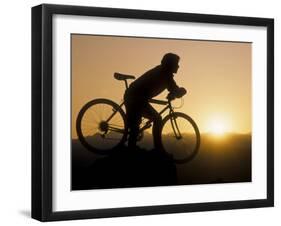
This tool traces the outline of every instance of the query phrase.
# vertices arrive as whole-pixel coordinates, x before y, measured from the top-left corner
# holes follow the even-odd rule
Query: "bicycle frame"
[[[169,115],[173,115],[174,111],[170,101],[159,100],[155,99],[152,99],[148,101],[150,102],[148,103],[152,103],[160,105],[165,105],[165,107],[158,113],[161,115],[169,109]],[[179,139],[181,138],[181,134],[176,121],[174,117],[171,117],[170,121],[171,121],[172,128],[177,139]],[[152,120],[148,120],[143,127],[141,127],[139,131],[140,133],[149,128],[150,128],[153,121]],[[121,132],[125,132],[121,129],[109,126],[109,130],[110,129],[113,131],[123,133]],[[113,118],[117,111],[115,110],[113,110],[113,112],[106,121],[107,123]],[[122,101],[120,105],[119,103],[119,106],[121,109],[124,105],[124,101]]]
[[[149,100],[149,103],[152,103],[160,105],[165,105],[165,107],[159,112],[157,112],[161,115],[167,110],[169,109],[169,115],[173,116],[170,118],[172,128],[177,139],[179,139],[182,137],[179,129],[175,117],[174,119],[173,115],[174,111],[170,100],[164,101],[166,100],[162,100],[153,99]],[[148,120],[143,127],[142,126],[139,130],[140,133],[147,129],[151,127],[152,121],[153,120]],[[124,131],[124,130],[117,128],[109,126],[109,130],[110,129],[113,131],[123,133]],[[113,118],[117,111],[115,110],[113,110],[113,112],[106,121],[107,123]],[[128,89],[128,83],[126,79],[124,80],[125,84],[125,89]],[[121,109],[124,105],[124,101],[122,101],[119,105],[119,106]],[[178,133],[179,135],[176,134]]]

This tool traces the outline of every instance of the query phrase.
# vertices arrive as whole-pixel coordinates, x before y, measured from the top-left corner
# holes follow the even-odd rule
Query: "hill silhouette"
[[[72,190],[77,190],[105,188],[139,187],[152,186],[184,185],[199,184],[222,183],[247,182],[251,182],[251,134],[237,134],[231,133],[227,134],[222,137],[217,137],[211,134],[201,134],[201,144],[198,155],[191,161],[185,164],[175,164],[170,156],[163,153],[159,153],[153,149],[152,137],[149,133],[145,133],[141,142],[139,142],[139,148],[135,150],[130,150],[125,146],[115,149],[112,155],[106,156],[97,155],[88,151],[81,145],[79,140],[72,140]],[[169,139],[169,136],[165,136],[164,139]]]
[[[119,148],[112,154],[106,157],[92,158],[93,162],[85,165],[81,162],[80,164],[73,162],[72,169],[72,189],[75,190],[101,188],[110,188],[133,187],[150,186],[173,185],[177,183],[177,173],[175,164],[171,158],[164,153],[160,153],[154,150],[149,151],[139,148],[133,151],[124,146]]]

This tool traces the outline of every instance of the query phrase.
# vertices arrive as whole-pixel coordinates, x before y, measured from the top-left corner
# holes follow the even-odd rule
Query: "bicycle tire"
[[[159,132],[160,132],[161,136],[157,136],[157,131],[154,131],[153,134],[155,136],[161,139],[160,140],[160,141],[156,143],[160,144],[159,148],[163,149],[166,153],[170,153],[166,150],[165,151],[165,147],[163,144],[163,129],[166,123],[167,123],[170,121],[171,117],[175,117],[176,118],[180,117],[188,121],[194,130],[196,137],[196,144],[195,144],[191,154],[183,158],[179,159],[174,158],[174,162],[177,163],[181,164],[186,163],[192,160],[198,153],[200,145],[200,134],[199,129],[197,125],[193,119],[189,116],[183,113],[179,112],[174,112],[173,115],[170,114],[165,117],[162,121],[162,126]]]
[[[76,121],[76,131],[79,139],[82,145],[88,150],[97,154],[103,155],[107,155],[112,153],[116,148],[124,144],[127,138],[128,131],[126,119],[126,115],[122,108],[119,105],[112,101],[108,99],[94,99],[85,104],[81,109],[78,114]],[[104,104],[109,106],[113,108],[112,109],[116,110],[117,113],[119,113],[123,121],[124,125],[124,132],[119,142],[116,143],[113,148],[107,149],[100,149],[96,147],[95,147],[87,142],[86,138],[83,133],[81,128],[81,124],[84,116],[88,109],[94,106],[100,104]]]

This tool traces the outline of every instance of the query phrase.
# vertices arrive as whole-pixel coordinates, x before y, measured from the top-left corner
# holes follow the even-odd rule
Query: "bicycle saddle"
[[[135,79],[135,76],[129,75],[118,73],[114,73],[114,78],[118,80],[134,79]]]

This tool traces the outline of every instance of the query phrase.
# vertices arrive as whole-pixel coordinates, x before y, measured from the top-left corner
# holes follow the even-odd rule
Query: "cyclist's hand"
[[[186,94],[187,92],[185,88],[181,87],[182,88],[178,88],[176,92],[170,92],[167,96],[166,98],[170,101],[176,99],[176,98],[180,98]]]
[[[170,101],[175,99],[176,98],[174,94],[170,93],[169,93],[166,98]]]
[[[183,96],[187,93],[187,90],[183,87],[181,87],[180,89],[179,87],[176,97],[179,98]]]

